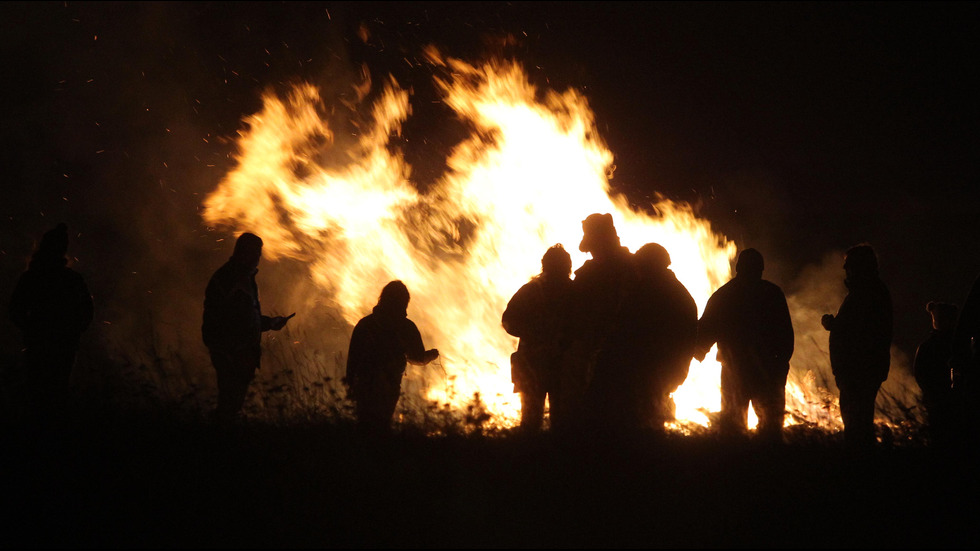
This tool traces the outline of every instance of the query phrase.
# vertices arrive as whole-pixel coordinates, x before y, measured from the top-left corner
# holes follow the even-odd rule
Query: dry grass
[[[75,385],[78,400],[72,416],[56,427],[26,426],[10,415],[0,427],[2,505],[7,513],[2,546],[212,547],[625,546],[660,547],[963,546],[977,540],[977,455],[973,449],[939,450],[926,445],[919,426],[909,421],[879,426],[881,443],[872,456],[854,457],[846,452],[839,435],[802,422],[785,430],[786,446],[766,448],[749,439],[723,439],[702,427],[688,427],[688,435],[642,433],[626,438],[604,438],[596,434],[524,435],[515,430],[490,428],[486,409],[478,394],[459,410],[406,395],[400,403],[395,430],[388,439],[364,439],[357,434],[342,383],[344,354],[325,347],[294,345],[309,340],[295,336],[266,343],[264,364],[246,402],[247,423],[223,428],[208,421],[215,395],[208,359],[145,343],[133,345],[127,360],[111,359],[91,348],[80,355]],[[6,395],[17,395],[6,371]],[[38,529],[37,518],[58,529]]]

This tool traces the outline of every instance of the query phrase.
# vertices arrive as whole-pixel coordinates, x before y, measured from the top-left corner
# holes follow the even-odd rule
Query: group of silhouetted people
[[[532,433],[541,430],[548,402],[551,428],[619,433],[661,428],[674,417],[671,394],[685,381],[692,358],[701,361],[716,343],[721,367],[721,409],[718,426],[723,433],[746,434],[749,402],[758,414],[760,439],[780,442],[785,413],[785,387],[794,345],[794,330],[783,290],[763,278],[764,258],[756,249],[744,249],[737,258],[734,277],[711,295],[699,320],[695,301],[670,269],[670,253],[658,243],[648,243],[632,253],[621,244],[610,213],[587,216],[579,249],[592,255],[571,277],[572,261],[560,243],[548,249],[541,260],[542,270],[512,296],[502,316],[503,329],[521,340],[511,358],[512,381],[521,399],[521,429]],[[69,401],[69,379],[82,332],[93,320],[93,302],[82,277],[67,266],[68,231],[62,223],[42,238],[10,301],[10,317],[24,335],[26,397],[33,411],[46,415],[62,410]],[[875,442],[874,416],[876,396],[889,371],[893,313],[889,291],[879,276],[876,254],[868,244],[848,249],[843,264],[848,292],[835,316],[827,313],[820,321],[829,334],[831,367],[838,387],[847,444],[865,449]],[[272,317],[262,315],[255,278],[262,253],[262,239],[245,232],[237,239],[232,257],[215,272],[206,286],[202,335],[216,373],[218,391],[217,420],[232,421],[239,416],[260,361],[262,332],[282,329],[292,316]],[[360,427],[367,432],[385,432],[391,426],[407,362],[424,366],[439,356],[438,350],[425,348],[418,327],[406,316],[410,290],[398,280],[386,284],[373,311],[355,325],[351,338],[345,379]],[[980,332],[980,282],[978,278],[958,317],[955,305],[929,302],[934,331],[916,352],[914,367],[935,441],[950,440],[956,431],[976,427],[978,413],[965,406],[977,396],[978,351],[974,349]]]
[[[974,283],[961,311],[952,303],[930,302],[925,306],[932,319],[932,331],[916,350],[913,366],[914,376],[922,392],[922,400],[925,410],[930,439],[938,445],[947,446],[963,436],[974,442],[980,437],[980,412],[976,406],[980,397],[980,342],[980,277]]]
[[[512,358],[512,378],[522,402],[522,429],[540,431],[546,395],[549,401],[552,427],[597,428],[611,433],[661,427],[674,416],[670,395],[685,381],[692,358],[702,361],[716,343],[721,367],[719,429],[724,434],[746,434],[750,401],[759,418],[758,435],[763,442],[780,443],[785,417],[785,388],[794,346],[794,330],[785,295],[777,285],[762,278],[765,259],[756,249],[744,249],[737,258],[734,277],[711,295],[699,320],[694,300],[670,269],[669,251],[657,243],[648,243],[632,254],[621,245],[610,214],[592,214],[583,221],[583,238],[578,249],[592,255],[570,280],[571,261],[560,244],[549,249],[542,259],[542,272],[515,293],[502,317],[503,328],[521,340]],[[838,389],[846,443],[852,448],[865,451],[875,443],[874,413],[876,396],[888,375],[894,316],[889,291],[879,276],[877,258],[872,246],[861,244],[846,251],[844,265],[847,294],[836,315],[826,313],[820,321],[829,335],[831,366]],[[918,351],[915,368],[936,439],[949,435],[958,411],[952,401],[951,365],[961,365],[954,373],[976,373],[977,354],[971,347],[980,329],[980,292],[975,286],[967,302],[972,312],[955,324],[955,306],[932,304],[935,332]],[[963,382],[964,393],[976,391]]]
[[[521,340],[512,361],[515,389],[522,394],[522,428],[539,430],[545,393],[550,398],[552,427],[592,428],[611,433],[660,428],[675,416],[670,395],[685,381],[693,357],[702,360],[710,348],[718,342],[721,365],[722,429],[729,433],[746,431],[748,405],[751,400],[760,412],[761,432],[771,438],[780,438],[785,406],[784,389],[795,339],[786,300],[778,286],[762,279],[763,257],[753,249],[743,250],[736,265],[736,277],[713,294],[700,321],[694,299],[672,271],[669,252],[658,243],[647,243],[633,253],[621,245],[611,214],[592,214],[583,221],[583,238],[578,249],[592,255],[569,281],[570,260],[559,244],[547,251],[542,261],[542,272],[516,293],[503,313],[503,327]]]

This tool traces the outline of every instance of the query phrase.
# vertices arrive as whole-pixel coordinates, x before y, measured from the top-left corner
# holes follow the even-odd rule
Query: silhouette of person
[[[383,433],[390,429],[390,425],[400,393],[401,382],[406,366],[406,361],[416,365],[425,365],[439,357],[437,349],[425,350],[417,325],[407,318],[407,309],[410,299],[409,291],[401,281],[395,280],[385,286],[372,313],[360,320],[354,327],[349,348],[346,371],[346,382],[355,405],[355,411],[359,428],[368,433]]]
[[[611,214],[591,214],[583,222],[583,237],[579,249],[592,255],[575,273],[572,288],[572,340],[564,362],[561,382],[563,409],[568,408],[568,413],[558,412],[562,417],[584,415],[600,426],[616,427],[629,422],[629,409],[624,397],[630,393],[630,377],[624,371],[621,361],[621,351],[609,346],[610,337],[616,333],[623,322],[623,305],[637,278],[632,253],[621,245]]]
[[[747,409],[751,400],[759,419],[758,434],[764,441],[781,442],[785,410],[785,386],[794,345],[793,327],[785,297],[780,287],[762,278],[764,267],[764,258],[756,249],[746,249],[738,255],[735,277],[721,287],[709,298],[698,326],[698,359],[702,360],[713,344],[718,342],[718,359],[721,364],[721,428],[723,432],[741,434],[747,430]]]
[[[215,416],[219,422],[230,422],[239,417],[250,384],[260,366],[262,332],[282,329],[293,315],[271,317],[262,315],[255,278],[263,247],[261,238],[251,233],[243,233],[237,238],[232,257],[213,274],[206,288],[205,295],[202,331],[203,340],[208,349],[217,378],[218,400]]]
[[[555,404],[561,402],[559,383],[559,376],[567,331],[568,303],[571,291],[571,257],[561,244],[557,244],[546,251],[541,260],[542,272],[520,288],[510,300],[502,316],[502,325],[509,334],[520,338],[518,349],[511,357],[514,388],[521,395],[521,429],[530,432],[538,432],[542,426],[546,396],[550,401],[552,422],[555,422]]]
[[[953,341],[956,324],[957,307],[951,304],[935,302],[929,302],[926,307],[932,318],[933,329],[927,339],[918,346],[914,359],[913,366],[914,376],[922,392],[922,398],[926,412],[930,435],[935,443],[946,444],[952,434],[954,415],[950,362],[953,350]]]
[[[863,244],[850,248],[845,255],[844,267],[848,292],[836,315],[826,314],[821,319],[823,327],[830,332],[829,339],[831,366],[840,394],[840,408],[845,430],[845,441],[851,449],[869,450],[875,444],[874,414],[876,396],[881,385],[887,378],[890,362],[890,349],[893,327],[893,309],[889,291],[880,278],[876,253],[870,245]]]
[[[673,419],[673,403],[670,396],[686,379],[691,361],[695,354],[698,314],[696,302],[669,267],[671,262],[668,250],[656,243],[649,243],[639,248],[634,256],[639,279],[624,303],[623,318],[626,322],[620,327],[618,343],[624,351],[624,365],[636,371],[631,400],[633,422],[640,427],[652,427],[661,431],[665,422]]]
[[[25,348],[25,379],[29,409],[36,415],[58,417],[67,405],[70,397],[70,378],[82,332],[88,328],[93,318],[93,301],[83,278],[80,274],[67,266],[67,252],[69,241],[67,226],[63,222],[44,234],[26,270],[17,281],[9,307],[10,320],[22,331]]]
[[[954,333],[952,356],[949,363],[953,380],[953,397],[956,404],[957,416],[960,420],[960,428],[968,444],[975,444],[980,438],[980,373],[980,354],[978,348],[980,337],[980,276],[973,284],[960,312]]]

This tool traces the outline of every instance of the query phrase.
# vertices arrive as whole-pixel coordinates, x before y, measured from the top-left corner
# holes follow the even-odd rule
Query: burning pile
[[[611,212],[623,244],[633,251],[647,242],[659,242],[671,252],[672,268],[702,310],[711,292],[728,280],[736,246],[694,215],[689,206],[664,200],[638,212],[609,188],[614,157],[600,139],[586,98],[573,89],[562,92],[536,89],[518,63],[496,60],[475,66],[429,51],[429,60],[447,76],[435,79],[444,101],[472,132],[447,155],[447,172],[423,194],[411,179],[411,166],[389,144],[411,112],[408,92],[393,81],[386,83],[353,141],[327,124],[331,107],[322,101],[318,89],[308,84],[294,87],[285,98],[266,93],[262,110],[244,120],[248,128],[241,132],[237,165],[206,200],[205,221],[261,235],[267,257],[296,259],[306,264],[319,292],[330,297],[350,325],[369,312],[385,282],[399,278],[413,293],[408,316],[418,324],[426,344],[442,351],[442,370],[435,376],[408,369],[409,384],[420,385],[427,400],[462,410],[477,392],[496,426],[513,426],[519,417],[519,402],[510,382],[509,357],[517,342],[501,328],[500,317],[512,293],[540,270],[540,256],[551,244],[562,243],[572,254],[575,268],[587,258],[577,251],[583,217],[594,212]],[[712,351],[704,363],[693,363],[688,380],[675,394],[678,421],[707,425],[705,412],[719,410],[719,367]],[[786,392],[789,409],[805,400],[799,387],[792,383]]]

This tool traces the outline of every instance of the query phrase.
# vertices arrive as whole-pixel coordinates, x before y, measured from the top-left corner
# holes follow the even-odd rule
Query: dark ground
[[[161,412],[86,412],[53,438],[10,426],[3,428],[2,462],[4,526],[1,547],[821,547],[971,547],[978,541],[976,456],[942,452],[920,445],[881,445],[870,459],[848,457],[836,436],[813,430],[792,431],[783,450],[764,450],[747,443],[723,442],[710,435],[635,438],[627,443],[560,441],[548,434],[532,439],[515,435],[426,437],[415,431],[400,432],[386,441],[364,441],[347,424],[323,422],[276,426],[252,423],[227,430],[199,421],[175,421]]]

